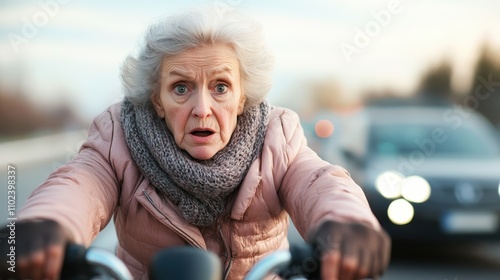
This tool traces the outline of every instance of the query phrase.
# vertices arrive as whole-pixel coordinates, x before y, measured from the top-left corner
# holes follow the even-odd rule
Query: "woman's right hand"
[[[29,221],[16,222],[14,230],[15,234],[15,244],[9,244],[6,238],[0,242],[0,252],[2,261],[0,265],[0,279],[31,279],[35,280],[42,279],[58,279],[64,258],[64,254],[67,243],[71,241],[70,234],[60,225],[56,222],[51,220],[35,220]],[[11,246],[15,246],[15,273],[7,269],[12,266],[4,259],[9,254]],[[4,227],[0,229],[0,237],[7,237],[11,235],[11,228]]]

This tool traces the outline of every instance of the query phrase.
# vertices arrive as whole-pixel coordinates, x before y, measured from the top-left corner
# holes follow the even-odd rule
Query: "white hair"
[[[246,98],[245,108],[262,103],[272,85],[272,72],[275,60],[266,47],[262,27],[257,21],[233,9],[218,9],[214,7],[205,7],[201,9],[193,9],[161,19],[149,27],[144,37],[145,41],[136,57],[129,55],[125,60],[121,70],[121,75],[125,97],[137,105],[150,106],[152,94],[159,91],[160,78],[163,61],[188,49],[216,43],[229,44],[234,50],[239,62],[243,92]]]

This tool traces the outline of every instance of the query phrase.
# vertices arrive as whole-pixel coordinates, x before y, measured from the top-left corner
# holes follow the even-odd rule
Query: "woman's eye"
[[[175,93],[178,94],[182,95],[186,93],[188,89],[187,86],[183,85],[176,85],[174,88]]]
[[[218,93],[223,93],[227,91],[227,86],[223,84],[218,84],[217,86],[216,84],[215,91]]]

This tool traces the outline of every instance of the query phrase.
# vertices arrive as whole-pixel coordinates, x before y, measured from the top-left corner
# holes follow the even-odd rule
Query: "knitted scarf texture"
[[[143,174],[163,198],[171,200],[176,206],[182,217],[192,224],[198,226],[207,226],[212,225],[225,209],[227,197],[239,187],[251,164],[260,154],[264,141],[269,115],[269,106],[265,101],[257,106],[248,108],[238,117],[236,129],[226,147],[207,160],[197,160],[176,145],[172,134],[167,127],[164,119],[160,119],[152,107],[137,106],[126,100],[122,103],[121,114],[121,120],[127,144],[133,159]]]

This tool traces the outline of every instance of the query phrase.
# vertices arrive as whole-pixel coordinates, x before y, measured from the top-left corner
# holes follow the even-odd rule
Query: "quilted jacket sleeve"
[[[39,219],[51,219],[57,221],[71,232],[75,242],[86,245],[90,244],[95,237],[106,225],[112,216],[118,200],[118,180],[110,160],[110,153],[113,140],[114,121],[110,112],[106,111],[95,119],[89,131],[88,138],[81,148],[79,153],[75,158],[52,173],[46,181],[32,192],[25,205],[18,213],[18,220]]]
[[[352,180],[348,172],[340,166],[332,165],[318,157],[316,153],[308,147],[298,117],[294,112],[285,109],[280,116],[284,135],[286,142],[285,152],[286,156],[284,160],[288,166],[279,189],[279,195],[286,210],[290,215],[294,224],[299,232],[304,238],[324,221],[331,220],[364,223],[376,229],[380,228],[379,223],[371,211],[365,195],[361,188]]]

